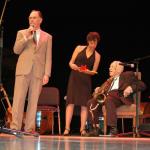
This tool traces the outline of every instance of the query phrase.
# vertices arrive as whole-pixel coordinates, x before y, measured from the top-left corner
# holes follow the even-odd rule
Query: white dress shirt
[[[116,76],[112,82],[111,86],[112,86],[110,90],[114,90],[119,88],[119,77],[120,79],[119,75],[117,78]]]
[[[42,30],[39,29],[35,31],[36,33],[36,38],[37,42],[36,40],[37,44],[38,45],[40,37],[40,31]]]

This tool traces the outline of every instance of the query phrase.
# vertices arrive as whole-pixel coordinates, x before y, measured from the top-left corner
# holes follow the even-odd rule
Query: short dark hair
[[[38,13],[41,19],[42,18],[43,20],[43,16],[41,11],[39,10],[33,10],[30,12],[38,12]]]
[[[86,39],[88,40],[86,41],[93,41],[97,40],[97,42],[100,42],[100,34],[97,32],[89,32],[87,35]]]

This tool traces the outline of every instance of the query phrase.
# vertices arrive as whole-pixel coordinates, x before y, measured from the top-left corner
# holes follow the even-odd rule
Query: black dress
[[[67,101],[66,99],[67,104],[75,104],[77,106],[85,106],[87,105],[87,101],[90,99],[92,90],[91,79],[91,75],[86,74],[73,70],[72,70],[70,74],[68,85],[67,94]],[[76,58],[75,63],[77,66],[86,65],[89,70],[91,70],[93,67],[95,59],[95,52],[88,58],[87,59],[86,52],[86,48],[88,47],[85,47],[84,50],[83,50],[78,54]]]

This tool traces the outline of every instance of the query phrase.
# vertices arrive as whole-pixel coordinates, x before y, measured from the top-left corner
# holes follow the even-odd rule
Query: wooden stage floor
[[[90,137],[72,136],[47,136],[49,135],[36,137],[30,136],[24,136],[21,138],[15,137],[17,136],[1,133],[0,136],[0,150],[150,150],[150,138],[146,137],[145,138],[141,137],[140,138],[114,137]]]

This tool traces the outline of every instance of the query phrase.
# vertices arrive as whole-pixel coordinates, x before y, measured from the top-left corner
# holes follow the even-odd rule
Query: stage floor
[[[25,136],[21,138],[15,137],[14,135],[10,135],[1,133],[0,136],[0,150],[150,150],[150,138],[139,138],[115,137],[90,137],[70,136],[65,136],[67,137],[61,136],[38,136],[40,137]]]

